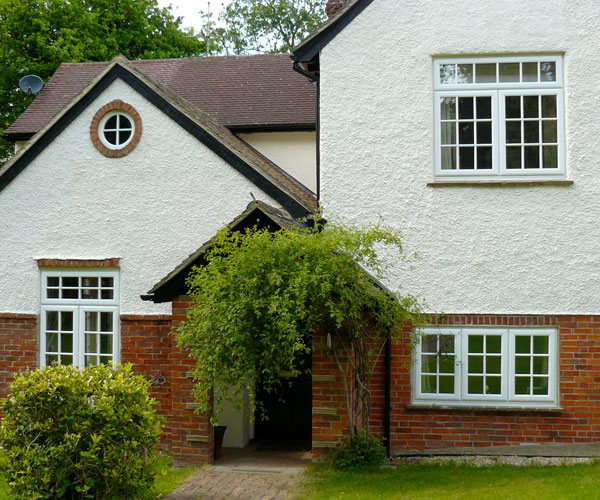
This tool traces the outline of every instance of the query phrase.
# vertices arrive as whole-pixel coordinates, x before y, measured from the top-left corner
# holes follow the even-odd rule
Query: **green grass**
[[[187,479],[191,474],[200,470],[198,467],[192,467],[176,469],[171,466],[171,460],[165,456],[157,465],[156,476],[154,486],[154,491],[158,499],[165,496]],[[4,475],[0,472],[0,500],[8,500],[11,498],[9,492],[8,484]],[[5,455],[0,451],[0,470],[7,459]]]
[[[311,466],[292,492],[291,498],[311,500],[355,499],[438,500],[535,500],[546,499],[569,500],[589,500],[600,499],[600,463],[582,465],[543,467],[523,467],[507,466],[477,467],[465,465],[425,465],[399,464],[396,470],[377,470],[354,472],[337,472],[322,464]]]

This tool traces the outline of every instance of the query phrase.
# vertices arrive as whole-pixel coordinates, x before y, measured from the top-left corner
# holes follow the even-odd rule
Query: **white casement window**
[[[477,327],[449,328],[425,328],[416,349],[413,373],[413,402],[418,403],[429,403],[456,406],[555,406],[558,402],[558,365],[557,330],[542,328],[495,328]]]
[[[540,56],[457,58],[436,59],[434,64],[435,178],[479,179],[487,177],[522,179],[559,178],[565,176],[565,143],[562,56]]]
[[[63,271],[43,270],[42,275],[41,336],[41,366],[49,365],[53,363],[72,364],[82,367],[110,362],[119,363],[119,275],[117,271],[79,271],[75,270]]]

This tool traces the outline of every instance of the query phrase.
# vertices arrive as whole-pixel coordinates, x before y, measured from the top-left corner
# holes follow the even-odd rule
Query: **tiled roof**
[[[232,56],[130,61],[132,66],[161,83],[199,109],[207,113],[222,125],[232,129],[264,129],[313,128],[315,124],[315,92],[313,84],[294,70],[288,54],[265,54],[249,56]],[[63,63],[27,110],[5,132],[7,137],[32,135],[40,130],[91,82],[109,63]]]

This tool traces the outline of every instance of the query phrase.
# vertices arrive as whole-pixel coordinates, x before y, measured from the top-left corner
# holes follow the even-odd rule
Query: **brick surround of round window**
[[[111,158],[120,158],[130,153],[138,145],[142,132],[142,123],[140,115],[131,105],[119,100],[113,100],[100,108],[93,117],[90,127],[90,134],[92,142],[98,151],[105,156]],[[128,115],[133,121],[135,130],[133,138],[125,147],[117,149],[110,149],[104,145],[99,135],[102,131],[100,129],[100,124],[104,116],[114,111],[120,111]]]

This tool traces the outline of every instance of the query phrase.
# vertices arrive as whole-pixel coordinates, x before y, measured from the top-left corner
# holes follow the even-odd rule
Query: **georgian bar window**
[[[487,176],[509,178],[565,177],[565,149],[562,58],[558,56],[497,57],[437,59],[434,64],[435,114],[435,177],[476,179]]]
[[[49,365],[53,363],[72,364],[82,367],[110,362],[118,363],[119,343],[119,285],[118,281],[119,275],[117,271],[60,271],[44,270],[42,276],[41,337],[41,366]]]
[[[439,403],[444,405],[505,406],[541,406],[558,404],[558,394],[557,330],[545,328],[524,328],[448,327],[444,328],[426,328],[416,348],[413,378],[413,401],[418,402]]]

